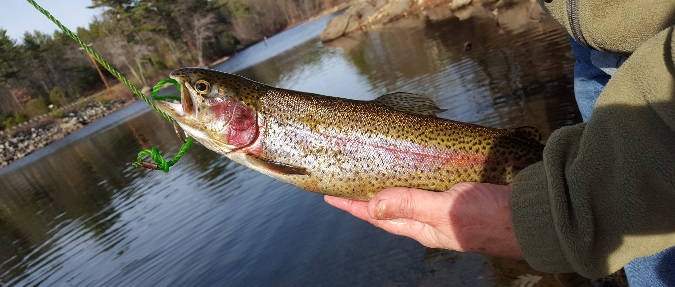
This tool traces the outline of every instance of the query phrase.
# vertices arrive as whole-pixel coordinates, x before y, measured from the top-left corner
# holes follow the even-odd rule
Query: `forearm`
[[[671,207],[675,199],[675,106],[673,102],[675,70],[673,30],[669,29],[657,35],[638,49],[610,81],[600,97],[589,123],[557,130],[551,137],[544,152],[544,161],[522,171],[512,185],[511,208],[517,236],[526,259],[535,267],[543,271],[556,272],[576,271],[589,277],[599,277],[618,269],[634,258],[657,252],[675,244],[675,210]]]

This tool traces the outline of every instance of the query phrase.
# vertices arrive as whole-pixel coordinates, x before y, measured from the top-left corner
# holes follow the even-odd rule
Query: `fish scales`
[[[183,89],[183,107],[200,106],[202,118],[192,121],[176,118],[180,125],[198,139],[208,137],[206,146],[256,170],[288,183],[313,192],[363,200],[369,199],[382,189],[394,186],[403,186],[444,192],[458,182],[484,182],[507,185],[518,171],[535,162],[540,161],[543,147],[537,140],[523,136],[523,131],[497,129],[453,121],[415,112],[414,107],[402,109],[396,107],[398,101],[358,101],[275,88],[232,75],[214,71],[188,68],[171,73],[182,85],[194,86],[200,80],[206,81],[218,92],[213,98],[236,103],[255,112],[255,119],[233,109],[228,115],[239,113],[248,122],[257,124],[255,138],[245,147],[222,147],[233,141],[233,132],[223,134],[222,127],[207,124],[212,108],[195,97],[195,88]],[[407,95],[396,95],[405,99]],[[204,136],[199,130],[206,131]]]
[[[449,121],[430,116],[420,116],[407,114],[368,102],[354,101],[325,97],[318,98],[308,94],[302,96],[282,90],[270,90],[261,100],[265,113],[267,126],[263,141],[263,155],[278,162],[297,162],[310,171],[308,176],[300,175],[285,180],[302,188],[325,194],[364,199],[370,198],[385,187],[404,186],[439,191],[446,190],[458,182],[479,181],[503,184],[510,182],[516,171],[537,160],[537,155],[528,155],[527,147],[529,143],[513,137],[506,131]]]

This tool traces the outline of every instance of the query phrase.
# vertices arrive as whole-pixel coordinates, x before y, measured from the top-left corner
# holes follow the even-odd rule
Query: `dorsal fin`
[[[529,126],[524,126],[522,127],[508,129],[508,131],[512,132],[515,136],[523,139],[528,140],[539,142],[541,141],[542,137],[541,132],[536,128]]]
[[[373,102],[396,110],[413,114],[431,116],[435,116],[435,114],[445,111],[445,109],[441,109],[433,100],[426,96],[417,94],[399,92],[394,93],[385,94],[372,101]]]

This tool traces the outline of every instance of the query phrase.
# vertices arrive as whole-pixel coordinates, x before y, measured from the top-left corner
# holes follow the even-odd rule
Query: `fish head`
[[[187,135],[191,136],[208,148],[224,154],[245,148],[253,144],[258,136],[259,130],[258,115],[256,109],[258,101],[258,87],[262,85],[239,76],[213,70],[197,68],[181,68],[171,72],[170,77],[178,82],[181,87],[181,99],[180,104],[174,100],[157,101],[156,106],[169,115],[177,122]]]

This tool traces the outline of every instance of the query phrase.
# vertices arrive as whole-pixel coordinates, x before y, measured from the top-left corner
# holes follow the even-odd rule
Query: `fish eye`
[[[200,94],[202,95],[207,94],[210,92],[210,83],[204,80],[199,80],[195,82],[194,87],[195,91]]]

